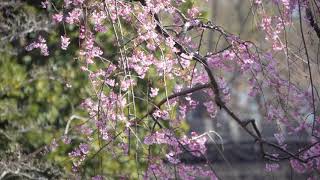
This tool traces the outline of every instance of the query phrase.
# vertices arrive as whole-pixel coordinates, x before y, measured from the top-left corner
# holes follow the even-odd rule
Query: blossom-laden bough
[[[61,139],[66,143],[70,143],[69,132],[74,129],[84,137],[83,142],[77,145],[69,154],[75,174],[81,175],[82,169],[95,158],[100,158],[100,174],[92,179],[102,179],[105,175],[103,171],[103,154],[110,153],[115,160],[120,157],[127,156],[135,159],[137,171],[130,174],[117,174],[117,176],[151,179],[192,179],[203,176],[218,180],[219,174],[206,157],[207,150],[206,145],[208,138],[213,140],[212,135],[220,136],[213,131],[200,135],[193,132],[189,138],[182,129],[187,112],[195,108],[199,103],[190,95],[200,91],[209,97],[204,104],[211,118],[215,118],[218,111],[224,111],[228,116],[227,121],[234,121],[258,144],[263,158],[273,163],[267,164],[267,171],[273,171],[279,167],[278,161],[289,160],[293,169],[299,173],[316,171],[320,169],[319,118],[316,110],[319,102],[312,66],[312,60],[306,40],[304,26],[307,24],[319,38],[319,28],[315,14],[319,14],[320,1],[294,0],[284,0],[270,1],[254,0],[250,1],[253,9],[257,12],[254,16],[258,21],[257,26],[265,35],[264,43],[270,48],[262,48],[256,43],[243,39],[211,21],[205,20],[198,9],[194,6],[182,8],[186,0],[138,0],[134,1],[118,0],[91,1],[87,0],[66,0],[61,4],[48,0],[41,3],[43,7],[53,9],[52,21],[64,27],[64,32],[61,36],[61,49],[66,50],[71,43],[77,43],[79,50],[77,58],[83,65],[81,69],[88,74],[94,95],[83,102],[82,107],[87,110],[90,118],[77,125],[68,122],[68,127]],[[243,119],[228,105],[232,99],[231,90],[222,72],[240,72],[240,76],[249,78],[241,82],[251,88],[249,95],[253,97],[263,96],[261,108],[265,121],[286,126],[288,135],[297,135],[304,131],[311,132],[312,138],[308,145],[293,152],[287,145],[283,133],[275,134],[278,143],[267,141],[262,135],[254,119],[248,115],[248,119]],[[307,65],[310,88],[302,88],[290,79],[290,61],[294,58],[302,60]],[[304,55],[297,54],[288,44],[287,29],[295,25],[292,16],[299,15],[299,24]],[[217,33],[226,44],[219,50],[204,53],[201,51],[204,34],[211,31]],[[101,42],[96,41],[98,35],[111,33],[115,49],[114,53],[110,54],[104,49]],[[185,153],[206,159],[205,165],[200,166],[187,164],[180,159]],[[43,55],[50,55],[44,40],[40,35],[37,40],[28,46],[27,51],[39,47]],[[288,62],[289,79],[282,75],[278,66],[280,60],[276,55],[281,53]],[[65,26],[72,26],[78,33],[78,42],[71,40]],[[269,7],[277,7],[278,13],[270,13]],[[199,42],[193,39],[193,35],[199,35]],[[307,19],[302,16],[305,11]],[[311,119],[312,124],[306,122]]]

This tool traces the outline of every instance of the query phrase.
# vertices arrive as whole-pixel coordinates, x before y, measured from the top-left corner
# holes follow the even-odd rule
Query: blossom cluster
[[[283,77],[279,71],[276,53],[283,53],[288,56],[282,35],[288,26],[292,26],[292,15],[299,2],[295,0],[273,0],[274,5],[281,5],[281,15],[269,14],[264,9],[264,0],[253,0],[258,12],[259,30],[265,34],[265,41],[272,47],[262,53],[255,43],[243,40],[238,36],[227,32],[221,27],[202,21],[201,12],[197,7],[193,6],[183,11],[178,10],[185,0],[144,0],[137,2],[108,0],[102,1],[64,0],[63,8],[53,13],[52,21],[58,25],[69,26],[76,29],[79,48],[78,58],[82,65],[81,69],[90,78],[93,96],[84,100],[81,107],[87,111],[89,119],[78,128],[80,134],[86,138],[69,153],[75,172],[87,159],[91,152],[102,150],[93,145],[97,136],[99,141],[109,145],[110,153],[113,157],[133,154],[132,149],[137,153],[143,153],[136,162],[143,162],[148,165],[142,170],[146,179],[158,178],[165,179],[174,179],[177,175],[181,179],[193,179],[210,176],[212,180],[217,178],[208,161],[203,167],[190,165],[182,161],[183,154],[190,153],[195,159],[207,154],[207,138],[194,132],[188,137],[184,131],[176,131],[182,127],[188,113],[202,103],[213,120],[221,109],[225,109],[234,120],[239,121],[235,114],[227,108],[232,100],[233,90],[225,74],[239,71],[239,76],[247,78],[243,83],[249,87],[248,95],[254,98],[263,96],[262,110],[265,122],[284,125],[288,128],[287,135],[279,131],[273,135],[282,153],[289,148],[285,136],[306,131],[312,127],[303,120],[307,113],[311,113],[313,98],[309,90],[305,90]],[[218,52],[209,52],[201,57],[199,50],[200,46],[191,38],[194,33],[208,30],[219,32],[229,46]],[[290,160],[291,165],[296,172],[301,173],[314,170],[320,167],[319,145],[314,145],[299,156]],[[49,56],[48,47],[44,38],[39,36],[37,40],[25,48],[29,51],[38,47],[43,55]],[[71,33],[65,32],[61,37],[61,49],[67,50],[69,45],[73,43]],[[192,96],[195,91],[200,91],[208,97],[203,103]],[[281,167],[276,163],[266,163],[267,172],[273,172]],[[104,47],[104,41],[110,41],[115,52],[110,54]],[[56,1],[44,1],[42,6],[47,7]],[[138,147],[150,149],[148,153],[141,152]],[[162,151],[158,153],[151,152],[159,146]],[[131,142],[133,138],[138,145],[133,146]],[[99,174],[92,179],[103,179]],[[99,35],[109,36],[102,40]],[[172,26],[165,26],[164,23],[172,23]],[[239,126],[245,127],[240,121]],[[274,154],[276,159],[280,154]],[[264,95],[271,92],[271,96]],[[308,161],[303,164],[302,159]],[[306,1],[301,1],[303,6]],[[162,22],[163,17],[166,21]]]

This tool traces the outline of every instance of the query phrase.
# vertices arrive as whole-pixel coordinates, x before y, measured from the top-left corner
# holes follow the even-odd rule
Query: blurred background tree
[[[44,35],[49,40],[48,44],[59,44],[60,35],[53,33],[52,24],[49,23],[49,14],[41,8],[41,1],[11,1],[0,1],[0,4],[0,67],[0,155],[1,162],[9,161],[11,156],[16,157],[16,152],[21,152],[22,157],[35,151],[45,145],[49,144],[55,136],[58,136],[63,131],[70,116],[77,114],[85,114],[77,107],[88,94],[88,81],[85,75],[81,71],[79,67],[79,62],[73,58],[75,47],[70,46],[68,51],[63,51],[59,48],[49,47],[52,51],[51,56],[45,57],[39,55],[38,52],[30,53],[25,51],[25,46],[35,37],[40,33]],[[59,159],[63,153],[58,152],[54,155],[48,156],[49,159]],[[9,177],[13,178],[21,175],[10,176],[10,174],[3,174],[1,178]],[[51,164],[51,161],[47,161],[44,166]],[[0,177],[4,170],[0,169]],[[49,38],[46,33],[51,31]]]

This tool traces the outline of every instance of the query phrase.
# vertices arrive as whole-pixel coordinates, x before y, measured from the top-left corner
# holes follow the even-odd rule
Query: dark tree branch
[[[310,25],[316,33],[319,40],[320,40],[320,29],[319,25],[315,22],[315,19],[313,14],[309,3],[308,2],[308,6],[306,8],[306,15],[309,21]]]

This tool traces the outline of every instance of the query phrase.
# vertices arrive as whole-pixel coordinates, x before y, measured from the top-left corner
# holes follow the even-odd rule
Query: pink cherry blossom
[[[67,48],[70,43],[70,38],[69,38],[66,36],[61,36],[61,49],[66,50]]]
[[[39,48],[42,55],[47,56],[49,55],[48,48],[46,42],[46,40],[41,36],[39,36],[37,40],[28,45],[26,48],[27,51],[30,51],[34,49]]]
[[[151,91],[150,96],[153,97],[157,96],[159,91],[159,89],[157,88],[151,88]]]

